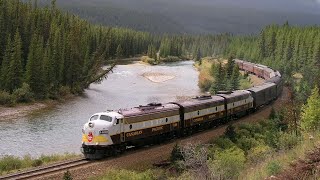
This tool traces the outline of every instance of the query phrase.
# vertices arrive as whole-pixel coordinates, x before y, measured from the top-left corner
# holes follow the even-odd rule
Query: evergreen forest
[[[79,93],[92,82],[97,74],[101,71],[101,66],[107,63],[107,60],[119,57],[127,57],[144,52],[152,40],[152,36],[149,33],[139,32],[127,29],[115,28],[92,25],[76,16],[62,12],[56,8],[55,1],[52,1],[51,7],[39,8],[36,1],[31,1],[24,3],[19,0],[0,0],[0,80],[0,87],[2,96],[13,94],[17,96],[18,101],[27,101],[28,97],[32,96],[37,99],[52,98],[58,97],[60,93],[67,91],[74,93]]]

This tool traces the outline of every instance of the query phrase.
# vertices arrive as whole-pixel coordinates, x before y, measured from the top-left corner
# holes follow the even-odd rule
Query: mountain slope
[[[268,1],[256,0],[241,0],[237,1],[231,0],[200,0],[196,1],[190,0],[92,0],[88,1],[82,0],[71,0],[67,1],[57,0],[58,5],[67,10],[91,21],[96,23],[113,26],[129,27],[134,29],[158,33],[222,33],[227,32],[239,34],[257,33],[263,27],[269,24],[274,23],[281,24],[288,20],[290,24],[305,25],[320,24],[320,4],[313,0],[272,0]]]

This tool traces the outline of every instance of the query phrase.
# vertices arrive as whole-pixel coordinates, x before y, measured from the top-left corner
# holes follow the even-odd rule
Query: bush
[[[141,62],[142,61],[149,64],[153,65],[157,65],[158,63],[158,61],[154,60],[156,59],[150,58],[147,56],[142,56],[141,58]]]
[[[32,93],[29,85],[25,83],[23,83],[22,87],[18,89],[14,90],[13,94],[12,95],[16,102],[25,102],[23,103],[31,102],[33,99],[33,93]]]
[[[250,81],[251,80],[244,79],[240,79],[240,83],[239,81],[240,86],[239,89],[247,89],[252,87],[252,85]]]
[[[293,133],[280,133],[279,136],[279,144],[278,146],[280,149],[287,150],[291,149],[297,145],[298,145],[299,141],[300,141],[300,137]]]
[[[182,60],[178,57],[176,56],[169,56],[161,60],[164,62],[174,62]]]
[[[15,103],[13,98],[8,92],[4,91],[0,91],[0,105],[7,105],[11,106],[15,104],[13,103]]]
[[[242,136],[240,136],[242,137],[238,139],[236,144],[238,144],[236,145],[244,151],[247,152],[251,149],[259,145],[260,143],[262,143],[257,140],[253,138]]]
[[[61,97],[66,96],[71,94],[71,90],[70,87],[66,86],[63,86],[59,88],[59,93]]]
[[[222,178],[225,179],[233,179],[237,177],[242,169],[243,169],[245,162],[245,156],[244,151],[236,147],[232,147],[232,148],[219,152],[216,153],[214,162],[217,169],[221,175]]]
[[[1,173],[6,172],[19,169],[22,167],[22,162],[20,158],[12,156],[3,156],[5,157],[1,158],[0,163],[0,174],[3,174]]]
[[[69,170],[68,170],[64,173],[63,180],[72,180],[73,179],[71,174]]]
[[[228,138],[233,142],[235,142],[237,134],[236,135],[235,127],[231,125],[229,125],[226,129],[226,130],[224,134],[227,138]]]
[[[203,91],[209,91],[211,86],[212,86],[213,82],[212,80],[208,79],[201,79],[201,77],[199,77],[199,81],[198,84],[199,88]],[[199,76],[201,76],[200,74]]]
[[[277,161],[272,161],[268,163],[266,167],[268,169],[266,169],[269,176],[277,174],[282,170],[282,168],[279,162]]]
[[[174,162],[184,160],[184,157],[183,156],[181,147],[177,144],[176,143],[172,150],[170,158],[170,161],[174,163]]]
[[[217,138],[213,143],[219,147],[220,148],[224,149],[228,149],[233,147],[236,146],[230,139],[221,137],[219,138]]]
[[[250,162],[254,163],[258,163],[266,158],[267,158],[268,154],[269,154],[273,151],[272,150],[269,146],[265,145],[261,145],[257,146],[251,149],[248,153],[247,158]]]
[[[43,163],[44,162],[40,159],[36,159],[32,162],[32,166],[35,167],[41,166]]]

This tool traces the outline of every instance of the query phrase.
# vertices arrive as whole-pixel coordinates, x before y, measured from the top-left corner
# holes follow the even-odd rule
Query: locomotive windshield
[[[112,117],[104,115],[101,115],[100,118],[100,120],[104,120],[110,122],[112,122]]]
[[[91,117],[90,120],[91,121],[97,120],[99,116],[100,115],[95,115]]]

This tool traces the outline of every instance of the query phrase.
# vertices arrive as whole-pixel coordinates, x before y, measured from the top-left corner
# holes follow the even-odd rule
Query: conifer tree
[[[316,86],[312,91],[311,96],[308,98],[307,103],[307,104],[303,106],[301,116],[301,125],[304,130],[310,131],[318,130],[320,127],[320,101],[319,90]]]
[[[10,82],[8,88],[9,91],[12,92],[16,89],[20,87],[21,87],[22,83],[23,76],[22,57],[22,44],[20,35],[18,30],[18,28],[14,37],[14,43],[13,41],[12,51],[10,57],[10,63],[7,76],[7,81]]]
[[[8,91],[9,89],[10,83],[11,83],[8,78],[9,66],[10,66],[11,54],[12,49],[11,38],[9,37],[7,41],[6,49],[3,57],[1,69],[1,73],[0,80],[1,80],[0,85],[1,89],[4,90]]]
[[[120,44],[119,44],[116,51],[116,55],[117,59],[121,59],[123,56],[123,50]]]
[[[231,80],[231,89],[233,90],[237,90],[239,87],[239,75],[240,77],[239,67],[238,65],[234,65],[233,71],[232,74],[230,82]]]
[[[30,86],[31,89],[35,94],[37,98],[44,98],[45,96],[45,82],[44,76],[42,59],[43,55],[43,41],[41,37],[35,34],[32,39],[29,52],[28,58],[28,62],[26,68],[26,81]]]

